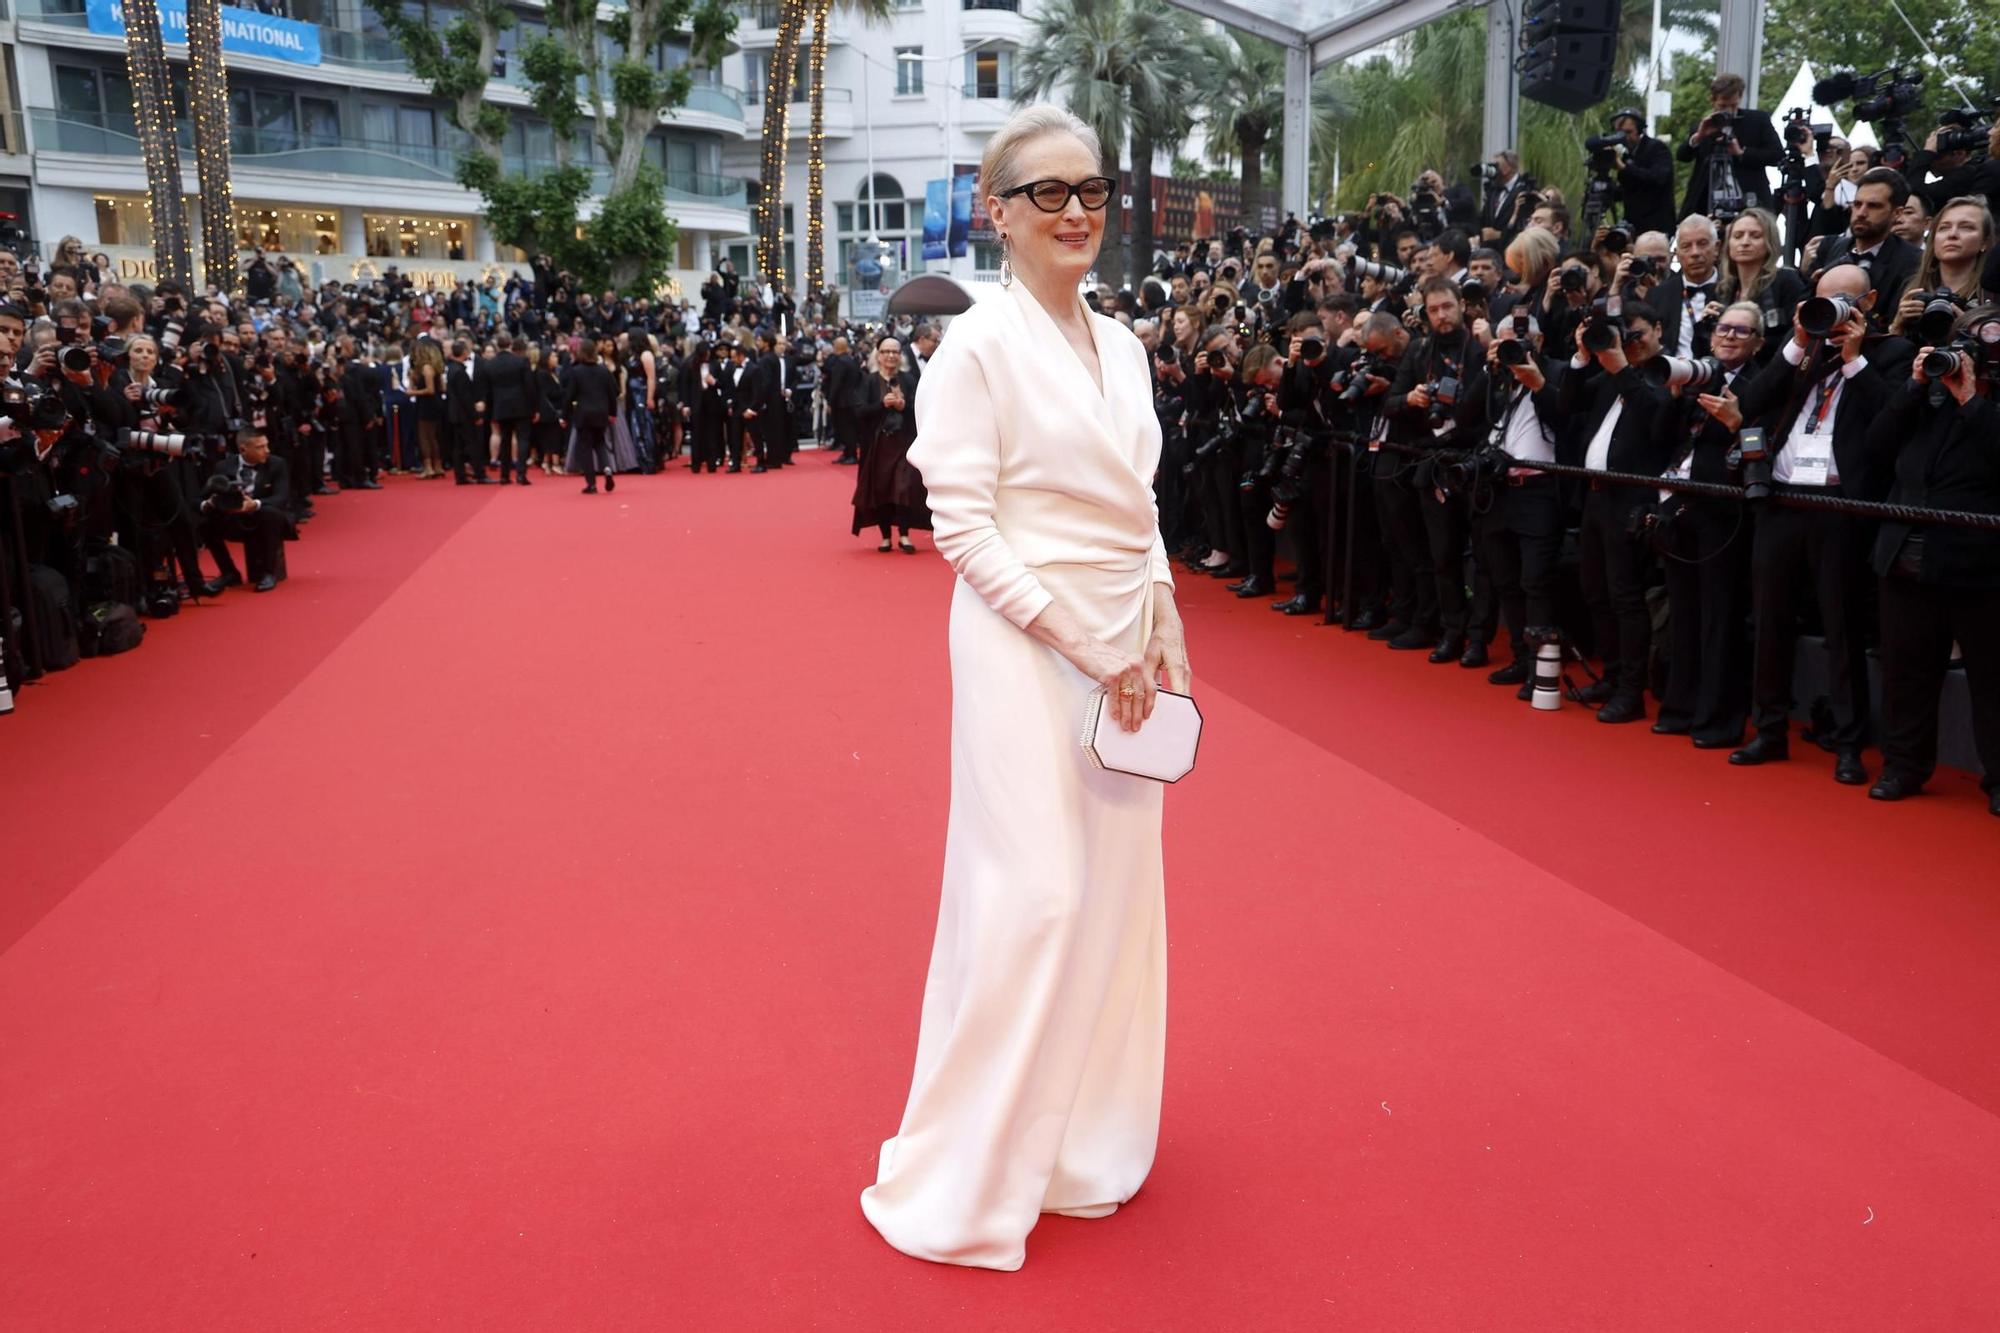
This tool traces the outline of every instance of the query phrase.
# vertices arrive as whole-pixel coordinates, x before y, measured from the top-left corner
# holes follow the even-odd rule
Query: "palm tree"
[[[799,35],[815,0],[779,0],[779,20],[776,43],[771,52],[764,88],[763,147],[757,215],[757,265],[767,281],[775,285],[785,281],[783,266],[782,194],[786,163],[789,109],[796,71]]]
[[[1167,8],[1157,0],[1055,0],[1036,13],[1029,41],[1017,60],[1018,103],[1061,96],[1073,112],[1096,132],[1102,146],[1102,172],[1115,180],[1119,176],[1121,151],[1129,135],[1133,146],[1133,241],[1129,262],[1134,287],[1150,272],[1152,257],[1152,156],[1154,148],[1183,134],[1190,119],[1187,92],[1194,84],[1193,58],[1203,47],[1198,27],[1185,11]],[[1115,238],[1122,224],[1115,200],[1106,210],[1106,231]]]
[[[813,35],[810,62],[811,132],[808,141],[809,167],[806,295],[824,291],[824,240],[823,229],[824,165],[823,135],[824,117],[824,74],[830,13],[836,8],[857,16],[869,24],[887,20],[895,11],[894,0],[817,0],[812,0]]]
[[[1209,130],[1209,154],[1220,165],[1233,154],[1239,159],[1242,204],[1247,213],[1263,203],[1262,170],[1265,147],[1282,126],[1284,74],[1282,51],[1273,42],[1232,29],[1225,36],[1210,42],[1202,91],[1202,117]]]

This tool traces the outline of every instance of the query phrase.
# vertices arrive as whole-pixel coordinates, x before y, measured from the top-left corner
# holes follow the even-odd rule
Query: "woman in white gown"
[[[1102,1218],[1133,1196],[1148,1175],[1157,1145],[1164,1055],[1166,951],[1160,784],[1091,767],[1078,743],[1086,695],[1099,684],[1110,690],[1119,726],[1135,730],[1151,714],[1160,675],[1177,692],[1189,688],[1186,650],[1151,489],[1161,444],[1144,347],[1117,321],[1088,312],[1077,287],[1098,253],[1109,189],[1095,135],[1066,110],[1026,107],[990,140],[979,180],[1005,253],[1002,292],[956,318],[922,376],[916,400],[917,438],[908,455],[928,487],[936,544],[957,573],[948,623],[952,682],[951,793],[941,906],[923,999],[913,1081],[898,1132],[881,1147],[876,1183],[861,1194],[863,1213],[892,1246],[920,1259],[1005,1270],[1018,1269],[1041,1212]]]

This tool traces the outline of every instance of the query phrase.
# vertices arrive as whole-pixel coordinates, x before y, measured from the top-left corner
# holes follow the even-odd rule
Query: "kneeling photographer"
[[[1474,497],[1474,539],[1508,633],[1512,661],[1488,674],[1490,684],[1519,686],[1518,698],[1531,699],[1535,647],[1557,636],[1555,585],[1564,524],[1561,483],[1557,476],[1515,464],[1556,462],[1555,443],[1560,421],[1557,383],[1562,369],[1541,356],[1542,338],[1539,323],[1522,308],[1498,324],[1484,361],[1467,383],[1466,396],[1481,410],[1484,442],[1463,464],[1464,488]]]
[[[256,592],[271,591],[277,584],[277,568],[283,541],[297,533],[288,513],[291,483],[285,460],[271,457],[267,432],[255,427],[245,427],[237,433],[235,451],[225,456],[206,483],[201,504],[203,537],[222,574],[223,582],[234,587],[244,581],[225,543],[232,540],[243,543],[248,574]]]
[[[1878,800],[1899,800],[1917,793],[1933,773],[1937,759],[1939,700],[1955,641],[1962,653],[1971,701],[1973,736],[1991,813],[2000,817],[2000,532],[1893,521],[1882,523],[1872,551],[1872,568],[1878,579],[1881,629],[1883,772],[1868,794]],[[1867,432],[1868,453],[1893,466],[1892,504],[2000,515],[2000,412],[1993,401],[2000,390],[2000,306],[1985,305],[1961,316],[1948,347],[1922,347],[1911,364],[1909,382],[1894,392]]]
[[[1740,744],[1749,708],[1747,663],[1742,629],[1747,603],[1751,518],[1741,501],[1665,492],[1648,524],[1655,550],[1661,558],[1670,611],[1668,673],[1654,734],[1688,735],[1696,748],[1726,748]],[[1762,311],[1755,301],[1739,301],[1722,309],[1710,332],[1714,356],[1699,359],[1662,356],[1648,363],[1647,370],[1676,396],[1662,427],[1672,445],[1664,478],[1716,483],[1738,482],[1734,460],[1744,420],[1735,392],[1739,379],[1753,374],[1762,342]]]

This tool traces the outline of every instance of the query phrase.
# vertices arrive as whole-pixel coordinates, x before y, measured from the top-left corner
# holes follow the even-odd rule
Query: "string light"
[[[824,231],[823,220],[824,168],[824,145],[823,141],[825,57],[828,44],[827,28],[832,0],[814,0],[814,33],[810,59],[810,73],[813,110],[809,139],[807,277],[806,294],[824,289]]]
[[[233,221],[233,191],[230,178],[230,133],[226,68],[221,51],[220,0],[187,0],[190,89],[202,226],[204,286],[227,292],[240,285],[236,260],[237,231]]]
[[[125,6],[128,75],[133,93],[135,123],[147,174],[148,217],[159,273],[187,287],[191,278],[191,262],[178,147],[172,116],[172,91],[164,54],[156,0],[128,0]]]

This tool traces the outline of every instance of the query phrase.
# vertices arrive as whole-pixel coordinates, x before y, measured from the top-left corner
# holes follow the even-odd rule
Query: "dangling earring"
[[[999,271],[1002,289],[1010,287],[1013,277],[1008,248],[1008,236],[1003,233],[1001,237],[1002,253]]]

